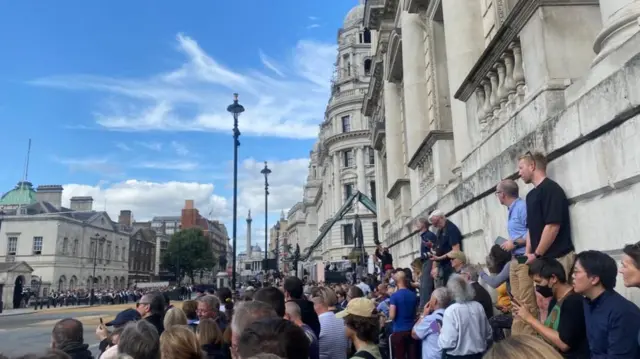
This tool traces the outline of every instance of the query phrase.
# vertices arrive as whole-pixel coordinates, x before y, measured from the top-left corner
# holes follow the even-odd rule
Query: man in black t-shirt
[[[537,258],[546,257],[557,259],[562,265],[565,270],[567,279],[571,277],[570,273],[575,261],[575,254],[571,236],[571,229],[569,213],[569,203],[564,191],[558,183],[546,177],[547,158],[539,152],[528,152],[519,159],[518,167],[520,176],[525,183],[534,185],[533,189],[526,196],[527,214],[527,224],[528,230],[526,246],[527,265]]]
[[[572,285],[568,284],[564,268],[557,260],[550,258],[541,258],[533,261],[529,267],[529,273],[536,285],[537,291],[544,297],[553,297],[552,301],[549,306],[549,311],[546,319],[543,323],[529,313],[527,308],[512,302],[515,314],[528,324],[544,339],[555,347],[564,358],[579,359],[590,359],[589,343],[587,337],[587,331],[583,305],[583,296],[574,292]]]
[[[446,218],[444,212],[440,210],[434,210],[429,217],[429,221],[438,231],[437,238],[434,247],[435,255],[430,257],[433,262],[431,274],[434,279],[440,277],[442,281],[442,285],[446,286],[448,279],[453,272],[451,261],[450,253],[462,251],[462,236],[460,231],[457,226]]]

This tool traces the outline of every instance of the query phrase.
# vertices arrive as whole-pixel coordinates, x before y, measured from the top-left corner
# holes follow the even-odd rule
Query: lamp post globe
[[[238,148],[240,145],[239,138],[241,133],[238,128],[238,121],[239,115],[245,111],[244,107],[238,103],[238,94],[234,92],[234,99],[232,104],[227,107],[227,111],[232,114],[234,123],[233,129],[234,147],[234,160],[233,183],[233,218],[232,241],[233,249],[232,272],[231,289],[236,290],[236,284],[237,270],[236,266],[237,254],[237,188],[238,166]]]

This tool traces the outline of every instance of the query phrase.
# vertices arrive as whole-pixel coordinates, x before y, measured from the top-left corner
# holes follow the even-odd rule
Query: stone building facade
[[[33,190],[30,186],[19,186],[2,197],[7,206],[0,216],[0,262],[26,262],[33,270],[30,280],[24,283],[25,288],[37,286],[39,292],[42,296],[50,291],[61,291],[77,289],[88,289],[126,288],[128,272],[128,260],[129,232],[111,219],[106,212],[92,210],[92,197],[71,197],[70,208],[61,207],[59,197],[52,202],[38,200],[37,191]],[[11,198],[35,198],[30,204],[22,203],[11,209]],[[54,186],[59,187],[58,196],[62,196],[62,186]],[[5,302],[5,306],[12,304]],[[51,197],[51,193],[46,194]]]
[[[494,197],[495,186],[502,178],[517,178],[517,158],[529,151],[540,150],[550,158],[548,174],[564,188],[571,202],[571,219],[576,250],[595,249],[605,251],[616,257],[625,243],[635,242],[640,225],[635,217],[634,197],[639,196],[640,148],[634,135],[640,128],[640,36],[637,21],[640,15],[640,0],[368,0],[364,12],[364,25],[372,31],[372,76],[362,108],[373,129],[371,145],[375,148],[379,228],[385,243],[390,246],[397,265],[406,267],[419,252],[419,241],[414,233],[413,220],[439,207],[463,232],[465,250],[473,263],[482,263],[495,237],[506,234],[506,211]],[[521,184],[522,197],[532,187]]]
[[[129,242],[128,287],[132,287],[135,283],[146,283],[154,281],[155,275],[156,243],[156,232],[149,228],[139,228],[132,233]]]
[[[292,247],[298,244],[304,253],[351,195],[357,191],[367,195],[375,200],[377,195],[375,175],[375,154],[370,142],[371,129],[366,118],[361,112],[362,102],[368,87],[373,63],[370,56],[371,34],[363,25],[363,19],[365,6],[362,0],[361,3],[349,11],[344,20],[342,28],[338,30],[338,52],[331,87],[331,96],[327,105],[324,120],[320,126],[319,138],[310,154],[309,172],[305,186],[303,200],[292,207],[287,217],[291,223],[288,230]],[[365,245],[372,246],[375,232],[375,216],[357,203],[351,212],[333,226],[322,242],[312,253],[311,258],[318,260],[338,260],[348,256],[354,245],[353,228],[355,214],[359,215],[362,222]]]

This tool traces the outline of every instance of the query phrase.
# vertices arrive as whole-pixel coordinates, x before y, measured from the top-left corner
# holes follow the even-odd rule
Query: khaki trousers
[[[510,265],[510,284],[512,294],[517,301],[527,308],[534,317],[539,318],[539,311],[536,298],[535,286],[533,281],[528,272],[528,265],[519,263],[514,258]],[[535,330],[516,316],[514,318],[511,331],[513,335],[525,334],[536,335]],[[561,264],[565,270],[568,282],[571,283],[571,274],[575,260],[575,253],[573,251],[562,257],[556,258]]]

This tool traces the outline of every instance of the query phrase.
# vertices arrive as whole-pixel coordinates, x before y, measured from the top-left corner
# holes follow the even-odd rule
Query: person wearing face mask
[[[514,301],[512,303],[514,314],[520,318],[529,325],[544,339],[555,347],[564,358],[579,359],[586,359],[590,358],[589,344],[587,338],[582,296],[574,292],[572,285],[567,283],[566,273],[562,264],[555,259],[545,257],[534,260],[529,267],[529,274],[536,285],[536,289],[543,297],[552,297],[548,314],[544,322],[541,322],[529,312],[527,308]]]

